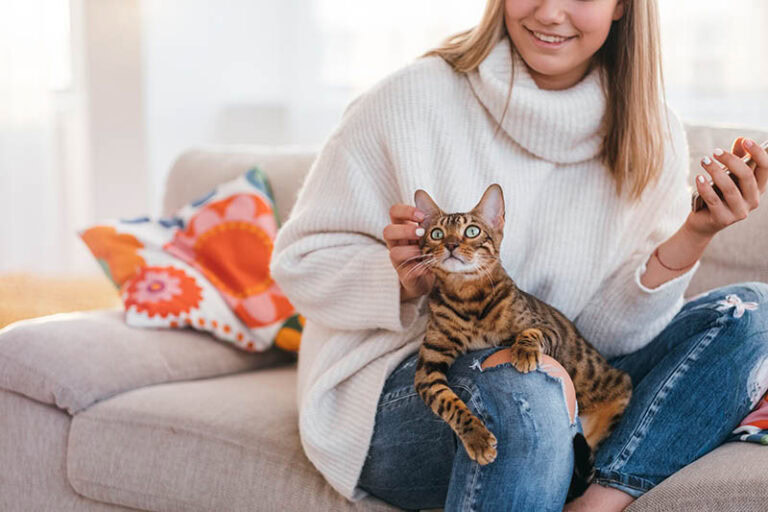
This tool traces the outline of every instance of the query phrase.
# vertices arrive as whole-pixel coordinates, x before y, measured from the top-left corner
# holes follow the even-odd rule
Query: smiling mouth
[[[560,44],[572,39],[577,36],[572,36],[568,37],[562,36],[551,35],[536,31],[524,27],[534,38],[541,42],[555,45]]]

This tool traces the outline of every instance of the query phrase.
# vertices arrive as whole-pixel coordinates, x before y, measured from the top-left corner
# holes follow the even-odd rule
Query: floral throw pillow
[[[147,217],[105,222],[81,231],[80,235],[107,275],[119,290],[124,306],[126,323],[135,327],[166,328],[190,327],[208,332],[247,351],[262,351],[274,344],[286,350],[297,350],[304,321],[271,278],[269,268],[274,239],[280,224],[276,213],[272,191],[266,175],[255,167],[233,181],[222,184],[205,196],[185,206],[171,217],[154,220]]]

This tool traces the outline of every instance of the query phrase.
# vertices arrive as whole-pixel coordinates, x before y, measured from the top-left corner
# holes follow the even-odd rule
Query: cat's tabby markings
[[[553,357],[564,367],[573,381],[586,441],[578,435],[574,439],[576,459],[569,500],[581,494],[588,484],[592,470],[592,453],[618,422],[631,397],[632,385],[627,374],[611,366],[560,311],[518,288],[502,267],[498,254],[503,234],[505,208],[501,186],[493,183],[485,192],[480,201],[470,212],[445,214],[424,190],[416,190],[414,203],[427,217],[420,223],[426,232],[419,242],[422,254],[420,264],[431,269],[435,277],[435,285],[429,297],[429,316],[425,339],[420,348],[414,387],[428,406],[449,425],[461,440],[469,456],[483,466],[495,461],[497,439],[448,385],[446,373],[458,356],[468,351],[498,346],[510,346],[513,364],[522,374],[536,369],[543,353]]]

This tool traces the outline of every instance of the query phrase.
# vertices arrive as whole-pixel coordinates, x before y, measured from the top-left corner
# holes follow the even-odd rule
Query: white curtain
[[[83,196],[82,179],[67,174],[68,165],[78,158],[71,152],[77,145],[73,114],[77,107],[72,72],[70,26],[70,6],[68,0],[26,0],[22,2],[4,2],[0,15],[0,272],[19,271],[57,272],[72,267],[76,260],[79,248],[71,232],[73,222],[77,222],[86,206],[83,201],[72,202]]]

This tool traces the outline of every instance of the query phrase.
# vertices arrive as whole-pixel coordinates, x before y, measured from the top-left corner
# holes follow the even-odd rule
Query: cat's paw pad
[[[473,424],[473,429],[462,436],[463,443],[468,454],[471,459],[476,461],[481,465],[486,465],[494,461],[497,455],[497,438],[479,421]]]
[[[515,345],[511,347],[511,363],[520,373],[527,373],[536,369],[541,359],[541,352],[537,347],[533,347],[521,345]]]

